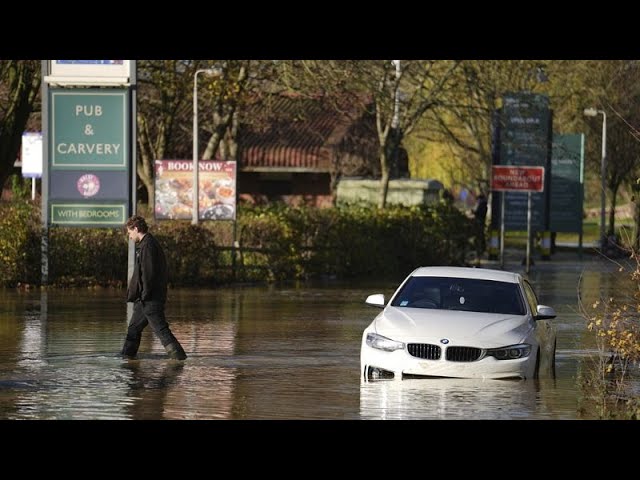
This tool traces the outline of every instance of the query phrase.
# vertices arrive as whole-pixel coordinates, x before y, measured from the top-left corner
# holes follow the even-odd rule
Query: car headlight
[[[400,350],[405,348],[405,344],[401,342],[395,341],[383,336],[379,335],[375,333],[368,333],[366,339],[366,344],[373,348],[380,349],[386,351],[391,351]]]
[[[515,345],[492,349],[488,349],[486,352],[486,356],[492,356],[498,360],[507,360],[524,358],[528,357],[531,351],[531,345],[525,344],[519,344]]]

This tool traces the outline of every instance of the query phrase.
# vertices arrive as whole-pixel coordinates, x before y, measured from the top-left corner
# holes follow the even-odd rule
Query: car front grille
[[[455,346],[451,346],[446,349],[446,360],[456,362],[472,362],[478,360],[482,354],[482,350],[478,348],[471,347]]]
[[[451,346],[446,349],[445,359],[449,361],[456,362],[473,362],[479,360],[482,354],[482,350],[478,348],[459,346]],[[407,344],[407,350],[410,355],[418,358],[432,360],[439,360],[441,357],[442,351],[440,346],[431,344]]]
[[[408,344],[407,349],[408,353],[413,356],[419,358],[433,360],[439,360],[441,357],[441,350],[440,346],[431,344]]]

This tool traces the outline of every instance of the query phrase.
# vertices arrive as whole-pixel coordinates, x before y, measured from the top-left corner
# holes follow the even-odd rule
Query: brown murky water
[[[583,262],[543,264],[533,269],[530,276],[544,303],[554,306],[558,313],[557,379],[541,381],[408,380],[361,383],[359,373],[359,350],[362,331],[377,312],[363,303],[369,293],[392,293],[395,281],[364,285],[328,284],[287,288],[269,287],[240,287],[209,290],[171,290],[167,313],[172,328],[190,357],[184,363],[168,360],[162,347],[148,328],[145,332],[138,360],[126,361],[118,357],[126,326],[125,292],[109,290],[51,290],[47,292],[0,291],[0,419],[577,419],[577,375],[581,362],[596,352],[578,310],[578,281],[586,301],[605,291],[616,291],[622,276],[610,263],[589,258]]]

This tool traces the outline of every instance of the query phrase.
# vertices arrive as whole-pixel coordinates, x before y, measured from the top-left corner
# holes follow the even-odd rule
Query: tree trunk
[[[38,60],[10,60],[4,66],[0,80],[7,85],[7,96],[1,100],[6,103],[3,107],[4,115],[0,120],[0,190],[13,171],[13,166],[18,156],[22,139],[22,135],[25,129],[38,94],[41,82],[41,75]]]
[[[616,200],[617,196],[618,186],[616,186],[610,189],[611,195],[611,202],[609,214],[609,218],[608,220],[609,226],[606,233],[607,236],[613,235],[615,232],[615,216],[616,204],[617,204]]]
[[[640,249],[640,185],[634,184],[632,187],[634,193],[633,194],[634,211],[633,216],[634,225],[632,247],[635,252],[638,252]]]
[[[390,177],[389,172],[389,168],[387,156],[384,148],[381,148],[380,156],[381,176],[381,185],[379,202],[378,204],[378,208],[383,209],[386,207],[386,204],[389,182]]]
[[[154,162],[156,158],[162,159],[163,151],[159,154],[152,150],[152,145],[149,137],[146,123],[144,118],[139,115],[137,132],[138,136],[138,157],[136,160],[136,167],[137,175],[147,190],[148,200],[147,204],[152,210],[154,207],[155,190],[154,183]]]
[[[235,146],[238,122],[237,113],[237,100],[224,102],[219,98],[214,101],[212,106],[213,116],[213,133],[208,142],[202,158],[204,160],[212,159],[222,142],[224,150],[221,155],[223,160],[236,160],[236,146]],[[246,88],[246,84],[248,80],[248,70],[246,65],[242,65],[239,70],[235,81],[238,86],[238,90],[235,95],[239,95]]]

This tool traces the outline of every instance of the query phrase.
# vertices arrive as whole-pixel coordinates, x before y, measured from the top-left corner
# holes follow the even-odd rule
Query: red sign
[[[540,192],[544,191],[544,167],[522,166],[494,166],[492,168],[492,176],[491,189],[495,191],[521,191]]]

